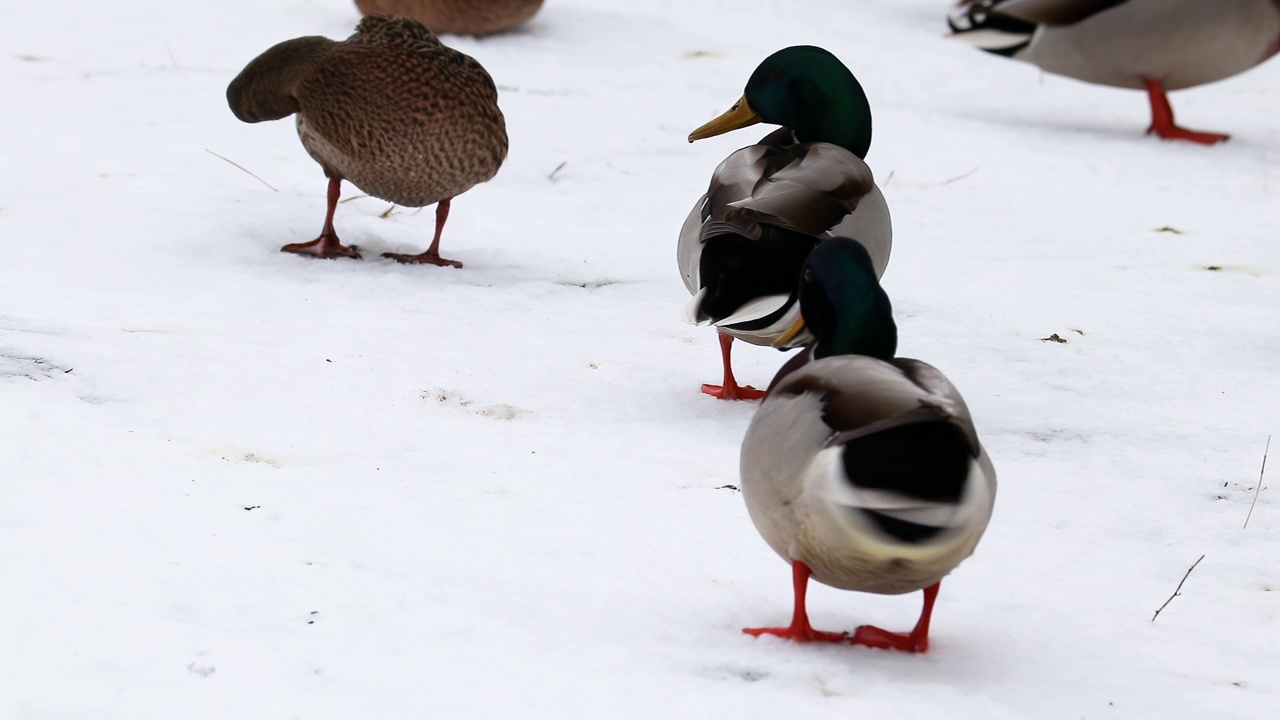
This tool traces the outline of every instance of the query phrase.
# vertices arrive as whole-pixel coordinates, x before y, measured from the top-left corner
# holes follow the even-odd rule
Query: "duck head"
[[[869,254],[861,244],[849,238],[836,237],[824,240],[809,254],[801,274],[799,288],[802,321],[815,338],[814,357],[818,359],[834,355],[864,355],[886,360],[892,359],[896,352],[897,333],[889,298],[879,284]]]
[[[864,159],[871,143],[871,112],[865,92],[850,70],[829,51],[815,46],[793,46],[775,52],[760,64],[749,79],[743,97],[725,113],[695,130],[689,137],[689,142],[710,137],[760,122],[781,125],[792,130],[798,142],[826,142],[844,147]]]

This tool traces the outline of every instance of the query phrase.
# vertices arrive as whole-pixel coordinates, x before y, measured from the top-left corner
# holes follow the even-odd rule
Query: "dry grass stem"
[[[274,192],[278,192],[278,189],[268,183],[260,177],[245,168],[237,163],[206,148],[206,152],[218,158],[223,160],[253,177],[269,188]]]
[[[1264,450],[1264,455],[1260,472],[1259,480],[1255,489],[1255,496],[1251,505],[1242,529],[1246,529],[1253,511],[1256,506],[1262,485],[1265,472],[1265,466],[1269,450],[1269,445],[1271,438],[1269,435]]]

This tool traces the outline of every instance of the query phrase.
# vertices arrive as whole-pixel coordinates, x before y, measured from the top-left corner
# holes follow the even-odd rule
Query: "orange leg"
[[[812,570],[802,561],[793,561],[792,566],[793,571],[794,603],[793,618],[790,627],[745,628],[742,632],[756,637],[767,634],[785,638],[801,643],[816,642],[843,643],[849,639],[848,633],[835,633],[814,630],[810,625],[805,605],[807,585]]]
[[[459,261],[443,258],[439,255],[438,250],[443,228],[447,220],[451,202],[451,197],[437,203],[436,216],[436,226],[434,238],[429,248],[426,252],[419,254],[384,253],[383,257],[393,259],[403,263],[425,263],[440,266],[451,266],[459,269],[464,265]]]
[[[1154,133],[1164,139],[1185,140],[1202,144],[1211,145],[1227,140],[1230,136],[1225,134],[1195,131],[1186,129],[1176,125],[1172,108],[1167,95],[1160,80],[1144,79],[1150,102],[1152,114],[1152,122],[1146,132],[1150,134]]]
[[[732,372],[730,356],[733,338],[726,334],[720,333],[719,338],[721,349],[724,376],[723,385],[702,384],[701,391],[718,399],[731,400],[754,400],[764,398],[767,393],[750,386],[741,386],[737,384]]]
[[[883,649],[891,649],[915,653],[927,652],[928,646],[928,634],[932,611],[940,585],[940,581],[924,589],[924,604],[921,615],[914,629],[909,633],[893,633],[874,626],[866,625],[857,628],[852,639],[852,643]]]
[[[305,243],[294,243],[283,246],[280,251],[330,259],[341,256],[359,259],[360,255],[356,248],[342,245],[333,227],[333,220],[340,193],[341,177],[330,177],[327,196],[327,210],[325,222],[320,236],[315,240]]]

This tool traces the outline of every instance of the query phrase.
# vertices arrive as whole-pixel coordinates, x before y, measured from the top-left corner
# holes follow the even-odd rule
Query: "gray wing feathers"
[[[892,229],[889,210],[884,197],[879,188],[873,184],[870,190],[858,203],[858,211],[846,216],[829,231],[832,236],[852,238],[864,246],[870,255],[877,278],[881,278],[886,270],[889,262],[892,245]]]
[[[948,420],[961,428],[969,439],[975,455],[979,454],[980,448],[969,411],[958,390],[939,370],[921,361],[901,358],[888,362],[865,356],[836,356],[808,363],[788,375],[771,390],[770,395],[795,395],[807,392],[818,392],[823,398],[823,420],[836,434],[825,444],[829,446],[846,442],[850,439],[904,424],[930,419]]]
[[[771,392],[753,417],[745,435],[741,449],[740,464],[743,483],[772,486],[771,492],[787,500],[794,500],[802,490],[803,472],[831,435],[831,430],[822,420],[821,409],[822,399],[813,395],[777,395]]]
[[[859,201],[876,186],[869,168],[855,155],[841,147],[825,143],[804,143],[766,154],[755,161],[763,167],[748,196],[725,203],[722,219],[730,221],[764,222],[815,235],[830,229],[848,214],[858,210]],[[782,164],[770,173],[770,165]]]
[[[993,8],[993,12],[1036,24],[1051,25],[1069,25],[1078,22],[1109,8],[1122,4],[1129,0],[1005,0]]]
[[[690,294],[696,294],[700,288],[698,273],[702,244],[700,230],[703,221],[702,210],[708,200],[704,195],[694,206],[688,215],[680,232],[677,249],[677,262],[686,288]]]
[[[777,131],[758,144],[735,151],[716,168],[706,194],[694,205],[681,230],[676,256],[688,291],[693,294],[699,287],[697,272],[702,243],[712,235],[730,232],[753,238],[760,237],[760,225],[774,225],[814,236],[835,235],[850,237],[866,245],[879,277],[887,266],[893,237],[887,205],[867,165],[854,154],[838,146],[825,143],[806,143],[785,146],[766,143],[777,139]]]

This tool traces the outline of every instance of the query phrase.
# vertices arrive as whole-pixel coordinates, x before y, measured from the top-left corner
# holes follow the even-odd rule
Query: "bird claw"
[[[437,254],[427,252],[419,254],[397,253],[384,253],[382,257],[395,260],[395,261],[406,264],[430,264],[440,266],[447,266],[457,268],[463,268],[463,263],[459,261],[443,258]]]
[[[917,637],[916,633],[896,633],[887,631],[872,625],[865,625],[857,628],[851,640],[851,644],[862,645],[882,649],[889,649],[913,653],[922,653],[927,651],[929,644],[927,634]]]
[[[355,259],[361,258],[358,248],[354,246],[343,246],[336,237],[330,238],[323,236],[312,241],[305,243],[294,243],[283,246],[280,252],[285,252],[325,259],[333,259],[337,257],[347,257]]]
[[[816,630],[806,625],[801,627],[782,627],[744,628],[743,633],[758,637],[765,635],[771,635],[801,643],[817,642],[834,643],[844,643],[849,641],[850,635],[846,632],[829,632]]]
[[[1146,129],[1146,134],[1157,134],[1161,139],[1170,140],[1183,140],[1206,145],[1214,145],[1231,139],[1229,134],[1195,131],[1174,125],[1165,127],[1153,124]]]
[[[767,393],[750,386],[731,385],[727,386],[710,384],[703,384],[700,392],[722,400],[758,400],[764,398]]]

